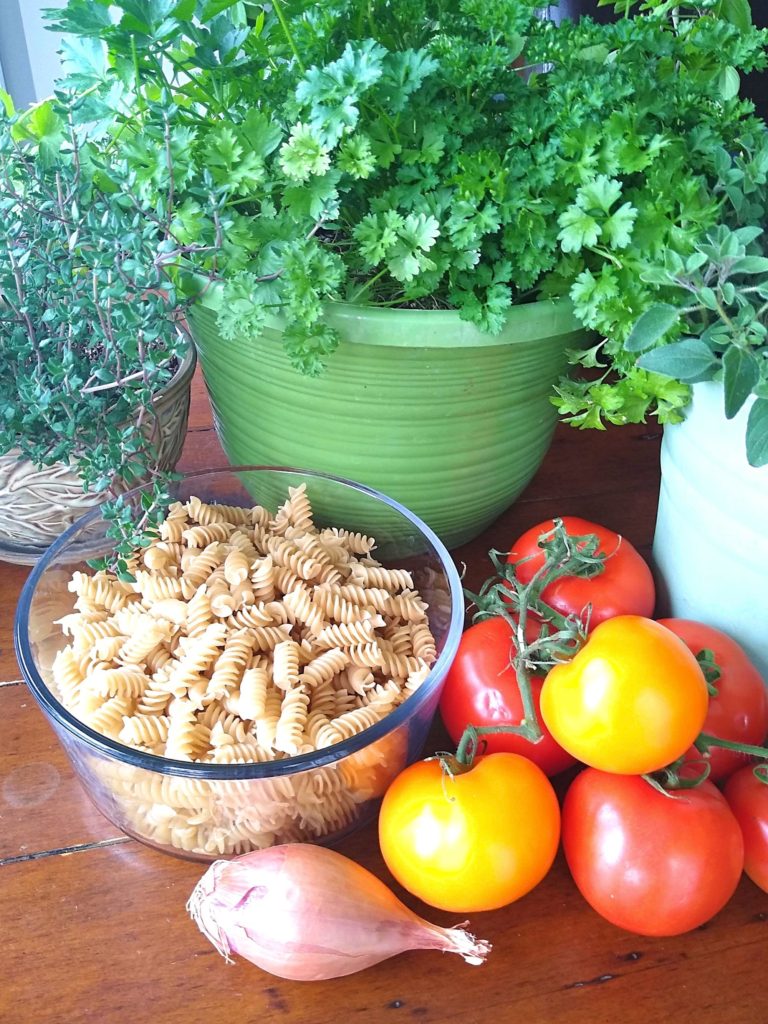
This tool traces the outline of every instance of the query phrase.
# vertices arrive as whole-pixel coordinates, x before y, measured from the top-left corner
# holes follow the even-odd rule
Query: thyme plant
[[[97,163],[99,147],[78,124],[79,107],[46,103],[17,115],[7,96],[0,117],[0,453],[16,452],[39,467],[68,462],[81,476],[84,489],[114,497],[140,481],[154,482],[141,524],[132,524],[118,503],[108,506],[107,512],[130,538],[157,514],[166,476],[158,467],[158,435],[154,399],[176,370],[187,344],[173,321],[178,304],[174,286],[164,272],[158,245],[158,226],[131,197],[98,184],[107,181]]]

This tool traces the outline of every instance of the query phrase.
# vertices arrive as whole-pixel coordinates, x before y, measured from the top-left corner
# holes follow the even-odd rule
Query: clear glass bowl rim
[[[464,607],[461,581],[453,560],[442,542],[426,523],[400,503],[377,490],[348,479],[316,470],[277,465],[228,465],[181,473],[175,478],[177,483],[218,475],[268,471],[273,473],[294,474],[328,480],[376,499],[398,513],[422,534],[435,550],[449,585],[451,597],[451,612],[449,628],[443,647],[427,678],[414,694],[378,723],[342,742],[308,753],[273,761],[238,764],[205,764],[175,760],[133,749],[95,731],[73,716],[55,697],[37,671],[29,639],[28,626],[32,600],[38,583],[49,566],[77,534],[101,516],[102,504],[78,519],[50,546],[32,569],[19,598],[14,621],[14,643],[16,656],[27,684],[46,714],[74,737],[100,753],[136,767],[162,774],[209,781],[217,781],[266,778],[297,773],[333,764],[381,739],[417,713],[430,697],[438,681],[447,671],[455,655],[463,629]],[[125,493],[128,499],[145,491],[146,483]]]

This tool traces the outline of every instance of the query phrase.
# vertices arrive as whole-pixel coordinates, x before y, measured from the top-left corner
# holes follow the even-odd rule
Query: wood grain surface
[[[501,911],[472,915],[471,929],[495,946],[485,966],[472,968],[453,956],[429,952],[408,953],[339,981],[301,984],[281,981],[244,962],[227,966],[188,917],[184,905],[203,868],[159,853],[123,836],[91,806],[48,724],[21,680],[12,645],[12,617],[27,570],[0,563],[0,718],[4,724],[0,749],[0,921],[3,939],[3,981],[0,987],[1,1024],[232,1024],[304,1024],[430,1022],[555,1024],[758,1024],[768,1018],[761,982],[768,940],[768,896],[744,878],[730,904],[712,922],[682,937],[660,940],[641,938],[607,924],[582,901],[560,856],[546,879],[528,896]],[[559,426],[545,463],[521,499],[478,540],[453,553],[470,587],[477,587],[489,572],[488,549],[506,549],[519,532],[548,515],[573,513],[619,529],[649,557],[658,491],[659,430],[648,426],[584,433]],[[200,377],[195,380],[190,428],[181,469],[224,464]],[[425,907],[394,884],[381,860],[373,824],[346,839],[338,848],[383,878],[411,908],[441,925],[456,924],[456,917]],[[431,732],[428,749],[446,744],[439,720]]]

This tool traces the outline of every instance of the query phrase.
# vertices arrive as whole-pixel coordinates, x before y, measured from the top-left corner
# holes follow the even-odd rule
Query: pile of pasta
[[[316,527],[305,485],[291,489],[274,516],[260,505],[249,508],[207,503],[195,497],[171,505],[156,539],[128,562],[136,582],[123,582],[110,572],[74,573],[68,587],[76,596],[73,612],[58,620],[69,642],[57,652],[52,668],[53,684],[63,705],[95,731],[139,750],[172,759],[207,764],[234,764],[280,760],[336,744],[380,721],[424,682],[437,655],[425,605],[408,570],[385,567],[374,558],[375,539],[341,529]],[[405,762],[404,742],[396,732],[333,765],[265,779],[235,780],[189,779],[97,758],[91,766],[125,829],[151,841],[203,856],[219,856],[337,832],[356,821],[361,804],[377,795]]]

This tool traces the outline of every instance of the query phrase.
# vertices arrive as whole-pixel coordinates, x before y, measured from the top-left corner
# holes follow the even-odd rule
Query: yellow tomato
[[[401,772],[385,794],[379,817],[379,839],[384,860],[396,880],[418,898],[437,908],[462,913],[500,908],[524,895],[543,879],[551,867],[558,847],[560,832],[560,809],[554,789],[543,771],[526,757],[512,753],[502,752],[476,758],[470,770],[452,776],[447,774],[438,759],[417,762]]]
[[[597,626],[583,647],[570,662],[551,669],[541,690],[541,714],[554,739],[575,758],[593,767],[618,774],[641,774],[659,770],[685,753],[702,729],[710,700],[704,675],[695,657],[683,641],[659,623],[640,616],[629,615],[610,618]]]

